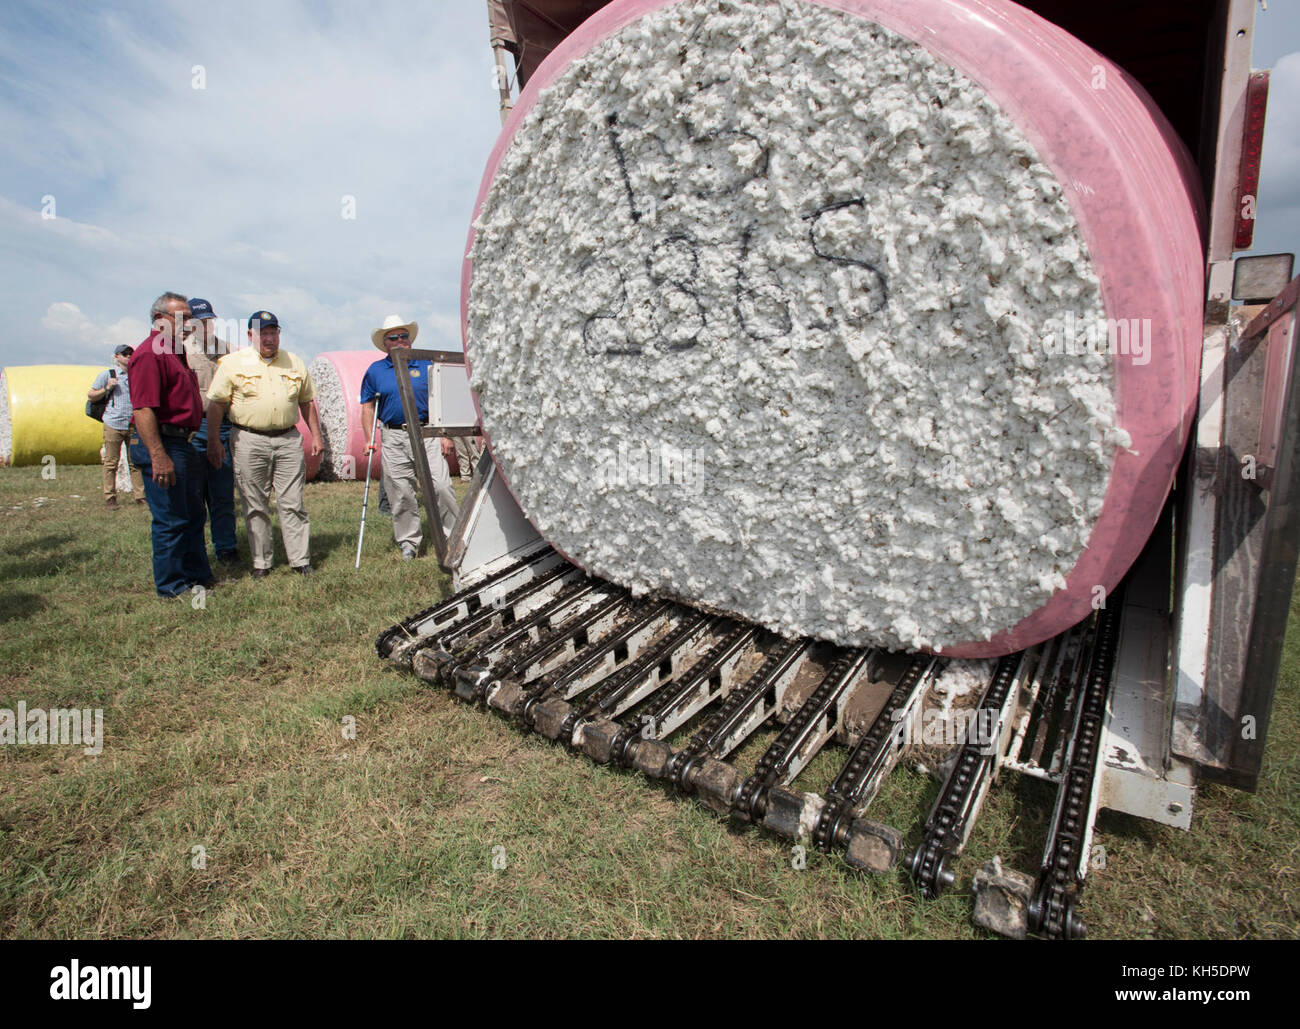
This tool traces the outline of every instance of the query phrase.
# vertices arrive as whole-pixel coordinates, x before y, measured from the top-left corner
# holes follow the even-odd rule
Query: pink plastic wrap
[[[1195,171],[1184,147],[1143,89],[1116,65],[1055,26],[1015,4],[998,0],[803,0],[861,16],[916,42],[981,85],[1031,142],[1062,185],[1090,252],[1108,319],[1151,319],[1150,359],[1144,365],[1121,359],[1113,362],[1118,421],[1131,435],[1131,447],[1116,452],[1103,510],[1066,584],[1041,608],[989,641],[972,641],[944,649],[956,657],[994,657],[1040,642],[1075,624],[1091,612],[1098,585],[1108,592],[1118,584],[1148,539],[1170,489],[1189,431],[1197,396],[1203,290],[1202,217]],[[584,23],[547,58],[522,93],[488,161],[475,208],[476,217],[517,128],[544,89],[576,58],[632,21],[676,0],[617,0]],[[462,325],[468,362],[473,362],[474,345],[466,330],[472,263],[467,257],[462,270]]]
[[[334,396],[327,384],[322,397],[322,382],[317,382],[318,404],[330,404],[329,417],[331,427],[340,424],[339,414],[346,420],[341,441],[336,430],[327,430],[329,437],[329,452],[327,456],[337,477],[344,480],[364,479],[367,462],[366,448],[369,441],[363,432],[360,399],[361,383],[369,366],[385,356],[376,349],[327,352],[321,355],[313,362],[327,362],[335,372],[342,396]],[[383,430],[381,425],[376,434],[376,448],[371,466],[371,478],[377,480],[380,476],[382,457],[379,445]],[[322,424],[325,424],[326,412],[322,409]]]

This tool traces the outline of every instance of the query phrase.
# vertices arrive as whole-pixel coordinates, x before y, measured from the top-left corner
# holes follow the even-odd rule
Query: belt
[[[184,439],[188,440],[195,434],[195,430],[190,430],[180,426],[164,423],[160,423],[158,427],[161,436]]]
[[[392,430],[401,430],[406,428],[406,423],[391,423],[383,422],[385,427]],[[426,426],[429,422],[423,421],[419,423],[422,426]]]
[[[248,432],[260,435],[272,437],[277,437],[282,436],[292,431],[296,431],[296,426],[278,430],[263,430],[240,425],[232,422],[232,427]]]

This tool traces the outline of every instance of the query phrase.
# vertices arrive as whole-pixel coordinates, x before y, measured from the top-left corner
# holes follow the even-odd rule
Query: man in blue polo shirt
[[[422,541],[422,530],[415,465],[399,394],[395,367],[391,355],[371,364],[364,376],[360,392],[363,432],[369,441],[377,409],[382,428],[382,470],[383,484],[391,506],[395,538],[405,560],[414,559]],[[450,440],[429,438],[424,443],[444,533],[449,535],[459,512],[444,451]],[[418,333],[418,323],[405,323],[398,315],[390,315],[371,337],[375,346],[387,355],[395,348],[410,348]],[[408,365],[421,425],[428,421],[428,387],[431,361],[415,360]]]

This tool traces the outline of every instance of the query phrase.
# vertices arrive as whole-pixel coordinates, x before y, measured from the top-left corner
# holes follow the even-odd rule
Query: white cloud
[[[1293,99],[1300,95],[1300,51],[1282,56],[1270,73],[1269,101],[1264,134],[1264,148],[1261,161],[1260,201],[1280,208],[1300,206],[1300,114]]]
[[[74,303],[62,301],[50,304],[40,322],[40,326],[49,338],[62,341],[61,345],[43,349],[38,363],[98,363],[109,364],[115,347],[122,344],[137,346],[147,335],[149,330],[146,321],[125,316],[110,323],[99,322],[89,317]]]
[[[171,289],[210,299],[220,317],[244,319],[259,307],[275,311],[285,325],[285,345],[306,357],[324,350],[369,347],[369,332],[394,309],[427,324],[430,345],[459,346],[459,276],[464,242],[482,169],[498,129],[484,4],[368,4],[363,18],[345,4],[232,4],[198,9],[177,1],[147,10],[20,9],[0,40],[0,168],[0,302],[8,312],[0,338],[0,364],[32,362],[31,352],[61,348],[74,328],[51,308],[71,304],[95,331],[144,316],[157,293]],[[40,218],[41,197],[54,196],[58,218]],[[343,195],[356,197],[356,219],[341,218]],[[206,90],[191,89],[193,65],[205,68]]]

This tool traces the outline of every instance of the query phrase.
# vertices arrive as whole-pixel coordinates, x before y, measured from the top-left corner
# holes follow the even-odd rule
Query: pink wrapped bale
[[[1197,398],[1203,278],[1197,179],[1182,144],[1142,89],[1105,57],[1018,5],[1000,0],[615,0],[564,41],[529,80],[487,164],[461,279],[463,328],[477,402],[494,458],[527,515],[547,539],[587,570],[625,585],[742,616],[787,634],[972,657],[997,656],[1046,639],[1084,618],[1127,571],[1147,539],[1173,482]]]
[[[384,356],[376,350],[364,350],[328,352],[317,357],[308,368],[318,393],[316,401],[321,423],[325,450],[320,472],[321,479],[329,480],[356,480],[364,477],[367,463],[366,448],[369,442],[363,431],[359,398],[361,383],[370,364]],[[377,436],[371,477],[376,480],[380,477],[381,459]]]

